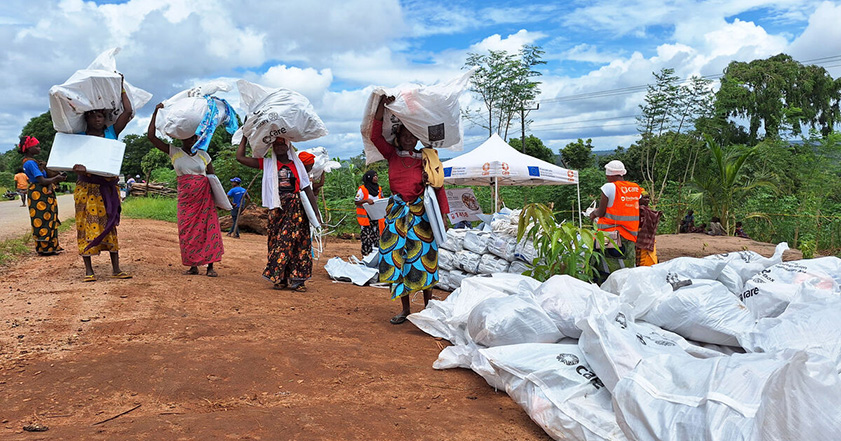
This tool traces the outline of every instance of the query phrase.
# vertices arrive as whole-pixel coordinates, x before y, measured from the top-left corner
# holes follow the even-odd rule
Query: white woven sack
[[[742,302],[721,283],[715,280],[696,279],[688,281],[692,284],[679,287],[669,295],[662,297],[643,315],[639,319],[676,333],[688,339],[700,342],[728,346],[738,346],[739,337],[753,328],[755,319]]]
[[[619,302],[619,297],[615,295],[602,290],[597,285],[585,282],[567,275],[555,275],[542,284],[535,292],[535,298],[539,304],[565,336],[578,339],[582,331],[576,326],[576,322],[588,316],[591,312],[604,312],[615,309]],[[596,307],[595,311],[590,308]]]
[[[478,274],[486,274],[503,273],[507,272],[509,266],[509,262],[491,254],[482,254],[478,268]]]
[[[489,252],[510,262],[512,262],[516,259],[515,248],[517,243],[516,238],[504,234],[496,233],[492,233],[491,239],[488,241],[487,247]]]
[[[565,340],[556,344],[529,343],[482,349],[478,351],[494,368],[506,391],[546,433],[554,439],[561,440],[602,441],[607,440],[622,441],[626,439],[616,421],[612,406],[610,394],[589,367],[583,355],[573,341]]]
[[[442,270],[450,271],[454,269],[459,269],[456,259],[456,254],[444,248],[439,248],[438,253],[438,260],[439,272]]]
[[[824,292],[828,295],[841,295],[841,288],[839,284],[841,280],[841,259],[834,257],[825,257],[821,258],[786,262],[769,267],[747,281],[742,292],[739,297],[750,310],[756,319],[768,317],[776,317],[784,311],[797,292],[800,287],[804,285]]]
[[[471,311],[467,321],[467,329],[470,336],[476,344],[489,347],[523,343],[554,343],[564,337],[549,317],[532,298],[517,296],[506,296],[498,298],[490,298],[479,303]]]
[[[468,230],[465,235],[463,245],[464,249],[471,251],[478,254],[484,254],[488,252],[488,245],[492,237],[491,233],[472,230]]]
[[[465,235],[468,230],[464,229],[455,229],[452,228],[446,231],[447,238],[443,244],[439,244],[439,247],[446,249],[453,252],[463,251],[463,243]]]
[[[246,109],[246,116],[241,128],[233,137],[232,142],[238,144],[242,136],[246,137],[252,148],[252,156],[260,158],[264,157],[276,138],[282,138],[292,142],[301,142],[319,138],[328,134],[326,127],[315,111],[308,99],[299,93],[283,88],[271,89],[240,79],[237,84],[241,97],[241,103]]]
[[[145,105],[152,98],[151,94],[124,81],[117,70],[115,58],[121,48],[113,48],[102,53],[85,69],[77,71],[64,83],[50,88],[50,113],[54,128],[57,132],[74,134],[84,131],[86,127],[84,112],[91,110],[106,109],[106,125],[112,125],[123,111],[121,95],[121,83],[132,106],[133,112]]]
[[[515,260],[510,263],[508,273],[513,274],[522,274],[526,271],[530,269],[530,267],[522,261]]]
[[[467,250],[463,250],[456,253],[456,259],[459,266],[462,270],[471,274],[478,274],[478,269],[481,259],[481,255]]]
[[[738,295],[742,293],[744,284],[748,280],[761,271],[776,264],[782,263],[782,256],[785,251],[789,249],[787,243],[783,242],[775,246],[775,251],[772,257],[766,258],[758,253],[749,250],[706,256],[705,259],[720,260],[727,262],[727,264],[722,271],[717,280],[724,284],[731,292]]]

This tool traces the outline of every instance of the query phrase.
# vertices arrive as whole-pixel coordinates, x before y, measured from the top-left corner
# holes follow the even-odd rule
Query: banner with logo
[[[483,214],[476,198],[471,188],[463,188],[459,189],[446,189],[446,193],[450,209],[448,216],[451,223],[455,224],[461,221],[477,221],[481,219],[476,214]]]

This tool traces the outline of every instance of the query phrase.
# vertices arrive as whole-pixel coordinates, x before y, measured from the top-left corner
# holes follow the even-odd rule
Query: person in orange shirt
[[[26,206],[26,201],[29,184],[28,178],[21,167],[14,176],[16,184],[16,188],[21,198],[21,206],[24,207]]]
[[[624,164],[618,160],[613,160],[605,165],[605,170],[607,183],[601,187],[601,198],[597,209],[590,214],[590,219],[595,221],[596,228],[601,231],[608,232],[617,246],[605,246],[604,258],[602,264],[601,276],[605,278],[613,271],[620,268],[635,267],[635,244],[637,240],[639,225],[639,200],[643,190],[638,184],[622,179],[626,173]]]
[[[371,253],[374,247],[378,245],[380,237],[385,225],[385,220],[380,218],[377,222],[378,225],[372,225],[364,206],[366,204],[373,204],[375,200],[383,197],[382,190],[378,183],[378,173],[374,170],[367,170],[362,177],[362,184],[359,188],[356,195],[355,200],[357,220],[361,228],[361,252],[364,257]]]

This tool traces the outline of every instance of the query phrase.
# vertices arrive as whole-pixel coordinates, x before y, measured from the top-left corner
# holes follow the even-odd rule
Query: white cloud
[[[492,50],[498,51],[503,50],[512,54],[517,52],[526,44],[530,45],[547,36],[541,32],[530,32],[525,29],[520,29],[517,33],[509,35],[504,38],[497,34],[492,35],[475,44],[470,47],[470,52],[486,52]]]
[[[331,84],[333,79],[332,73],[330,69],[324,69],[320,71],[312,68],[307,68],[303,69],[296,67],[288,67],[284,65],[276,65],[268,69],[262,76],[259,83],[267,87],[281,87],[292,90],[302,94],[312,101],[321,97]]]

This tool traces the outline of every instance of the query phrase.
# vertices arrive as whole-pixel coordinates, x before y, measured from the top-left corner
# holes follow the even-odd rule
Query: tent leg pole
[[[499,195],[498,183],[498,179],[496,176],[494,179],[494,204],[495,208],[494,213],[497,213],[499,210],[498,201],[499,203],[499,198],[498,193]]]
[[[576,184],[577,189],[578,209],[579,228],[582,228],[582,216],[581,212],[580,191],[580,184],[578,181]]]

